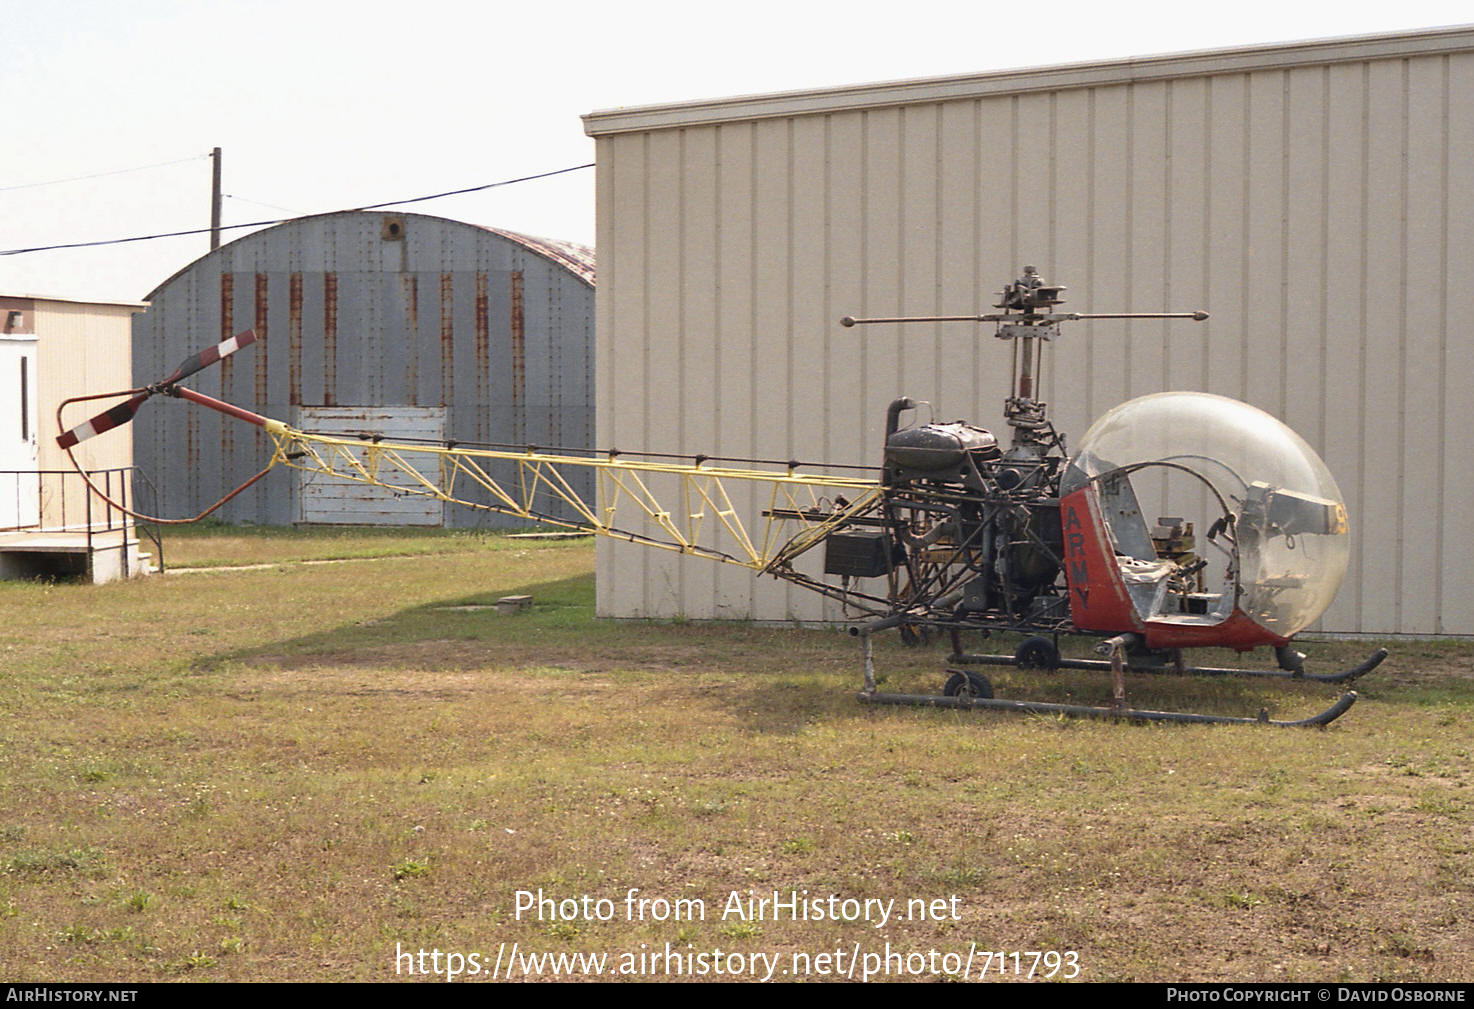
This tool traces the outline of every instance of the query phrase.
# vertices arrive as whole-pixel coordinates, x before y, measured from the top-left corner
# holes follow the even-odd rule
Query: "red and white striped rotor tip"
[[[167,385],[174,384],[212,364],[255,342],[257,337],[253,330],[248,329],[220,342],[219,344],[207,347],[186,359],[162,384]]]
[[[133,419],[142,403],[149,397],[150,393],[140,393],[60,435],[57,439],[58,445],[63,449],[69,449],[82,441],[127,423]]]

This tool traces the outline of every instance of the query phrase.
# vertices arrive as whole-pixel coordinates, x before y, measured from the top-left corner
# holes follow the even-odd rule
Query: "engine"
[[[886,488],[886,502],[875,528],[850,528],[830,535],[826,544],[826,572],[848,578],[888,577],[890,598],[899,603],[919,603],[974,614],[996,614],[1002,623],[1063,616],[1066,607],[1057,590],[1061,550],[1057,488],[1058,459],[1035,452],[1003,451],[993,433],[961,420],[899,429],[900,414],[917,406],[910,399],[897,399],[887,412],[882,481]]]

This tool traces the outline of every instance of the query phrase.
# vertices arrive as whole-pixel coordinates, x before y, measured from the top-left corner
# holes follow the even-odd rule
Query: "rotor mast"
[[[1053,308],[1064,300],[1061,296],[1065,286],[1047,284],[1034,267],[1026,264],[1021,277],[1003,288],[999,301],[993,307],[1004,309],[1004,315],[993,318],[998,323],[995,338],[1011,341],[1013,346],[1012,395],[1005,401],[1004,412],[1006,422],[1013,429],[1012,450],[1014,454],[1044,455],[1054,436],[1047,416],[1047,404],[1034,399],[1035,378],[1042,373],[1042,346],[1055,335],[1055,327],[1062,318],[1053,317]]]

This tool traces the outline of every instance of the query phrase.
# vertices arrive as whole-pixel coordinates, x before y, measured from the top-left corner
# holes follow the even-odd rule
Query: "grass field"
[[[1126,724],[859,705],[857,646],[841,632],[593,620],[592,545],[450,534],[320,533],[216,528],[167,539],[169,563],[197,569],[116,585],[0,583],[0,976],[9,981],[405,980],[411,963],[454,968],[526,975],[542,954],[607,954],[603,974],[665,977],[667,943],[688,968],[819,978],[851,967],[928,980],[963,965],[996,981],[1052,973],[1055,980],[1474,980],[1474,646],[1388,642],[1393,657],[1358,686],[1363,700],[1329,730]],[[1136,705],[1299,717],[1321,709],[1339,690],[1325,685],[1131,677]],[[1109,685],[1088,673],[1035,678],[1001,670],[993,679],[1003,695],[1099,702]],[[936,692],[944,651],[878,647],[886,688]],[[771,897],[796,892],[808,919],[732,914],[731,897]],[[1320,669],[1357,662],[1375,643],[1315,645],[1312,659]],[[530,611],[503,617],[484,604],[514,592],[535,597]]]

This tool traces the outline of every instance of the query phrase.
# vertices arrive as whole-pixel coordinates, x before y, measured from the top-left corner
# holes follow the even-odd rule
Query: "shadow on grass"
[[[557,634],[560,630],[574,634],[593,625],[593,576],[583,575],[551,581],[525,583],[510,589],[500,588],[403,609],[386,617],[350,622],[302,636],[226,652],[200,659],[195,666],[206,671],[226,663],[275,664],[294,659],[325,659],[340,664],[378,664],[380,652],[387,648],[420,644],[428,646],[453,641],[484,641],[496,644],[515,644],[535,634],[538,638]],[[504,616],[496,608],[497,599],[520,595],[532,597],[533,606],[519,613]],[[464,668],[461,662],[451,662],[445,669]]]
[[[840,631],[766,627],[740,622],[605,620],[595,618],[592,574],[471,593],[408,608],[374,619],[348,622],[298,637],[271,641],[199,658],[193,668],[205,673],[233,665],[272,670],[331,668],[390,673],[509,672],[547,677],[549,696],[562,693],[562,677],[633,677],[643,694],[661,704],[698,700],[727,709],[752,732],[793,734],[820,717],[863,715],[853,695],[859,684],[859,652]],[[498,613],[495,603],[502,597],[532,596],[531,606],[513,614]]]
[[[653,703],[704,703],[725,709],[750,732],[793,734],[820,720],[830,722],[889,717],[905,708],[870,708],[854,699],[860,685],[860,652],[853,639],[836,631],[764,627],[738,622],[596,620],[594,616],[594,584],[592,574],[477,592],[407,608],[377,619],[348,622],[322,631],[214,655],[196,663],[202,671],[230,664],[281,670],[333,667],[401,674],[479,671],[525,673],[548,677],[549,695],[562,691],[568,677],[627,675]],[[1277,718],[1302,718],[1326,707],[1344,689],[1330,684],[1163,675],[1130,677],[1127,698],[1136,707],[1252,716],[1263,705]],[[1107,674],[1049,674],[994,667],[987,670],[1000,696],[1101,706],[1109,701],[1111,683]],[[903,648],[887,638],[876,649],[883,691],[940,694],[948,647]],[[1474,706],[1474,678],[1458,676],[1406,680],[1394,674],[1379,684],[1380,670],[1357,686],[1368,699],[1415,706]],[[1317,668],[1353,663],[1364,646],[1353,643],[1317,644]],[[531,595],[532,607],[513,615],[498,614],[494,603],[505,595]],[[992,651],[1011,652],[1013,642],[994,638]],[[955,713],[931,712],[922,717],[955,718]],[[1449,665],[1456,668],[1467,654],[1462,652]]]

